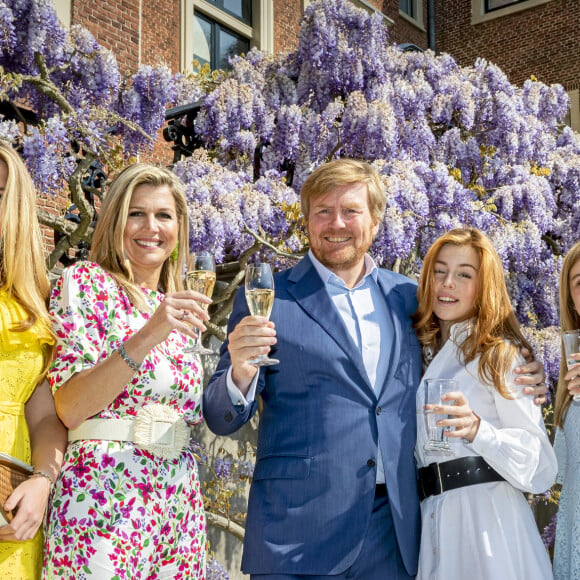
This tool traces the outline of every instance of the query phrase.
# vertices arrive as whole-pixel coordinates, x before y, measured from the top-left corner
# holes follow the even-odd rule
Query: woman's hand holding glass
[[[446,392],[441,395],[441,405],[428,405],[434,415],[444,415],[444,417],[437,420],[436,425],[445,429],[445,436],[449,438],[460,438],[467,442],[471,443],[474,439],[478,431],[480,423],[480,419],[478,415],[473,412],[465,395],[460,390]]]
[[[167,339],[172,330],[177,330],[183,334],[189,336],[195,340],[198,332],[202,332],[206,330],[204,322],[208,320],[207,306],[212,303],[210,299],[198,292],[184,290],[166,294],[163,300],[152,314],[150,320],[134,336],[141,336],[144,350],[143,357],[153,347]]]

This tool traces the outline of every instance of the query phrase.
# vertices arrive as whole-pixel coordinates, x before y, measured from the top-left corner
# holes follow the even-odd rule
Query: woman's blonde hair
[[[531,346],[523,335],[512,308],[505,282],[502,263],[490,240],[479,230],[472,228],[459,228],[446,233],[436,240],[426,254],[418,286],[418,309],[413,318],[418,337],[423,346],[436,348],[440,333],[439,322],[433,311],[435,297],[434,288],[434,276],[435,263],[440,251],[445,245],[470,246],[476,251],[480,260],[477,292],[475,302],[474,319],[471,332],[459,347],[465,364],[469,363],[479,356],[478,373],[480,380],[484,383],[494,387],[502,396],[508,398],[512,396],[506,384],[506,380],[518,348],[526,347],[532,353]]]
[[[21,157],[8,143],[0,140],[0,161],[6,169],[6,183],[0,199],[0,278],[1,288],[17,301],[27,313],[27,317],[14,327],[12,331],[20,332],[28,330],[38,322],[44,325],[48,333],[54,337],[54,334],[47,309],[51,289],[46,270],[44,246],[36,213],[36,191],[30,175]],[[52,349],[46,346],[45,367],[49,365]]]
[[[127,167],[115,178],[106,195],[100,211],[92,242],[89,259],[97,263],[112,275],[125,290],[134,305],[143,310],[147,309],[143,293],[135,282],[134,276],[130,261],[125,257],[124,242],[124,233],[127,221],[128,211],[133,193],[139,186],[146,185],[154,187],[167,186],[174,198],[179,226],[177,256],[168,258],[162,266],[159,283],[159,289],[164,292],[172,292],[183,289],[182,275],[185,256],[188,249],[189,226],[187,216],[187,208],[183,185],[177,176],[168,169],[153,165],[138,163]]]
[[[560,326],[562,331],[580,329],[580,317],[574,306],[570,290],[570,277],[571,271],[580,258],[580,242],[578,242],[568,252],[563,262],[559,282],[559,298]],[[558,427],[562,427],[573,396],[569,393],[567,383],[564,378],[567,373],[567,367],[565,357],[561,356],[560,371],[556,395],[554,414],[554,425]]]

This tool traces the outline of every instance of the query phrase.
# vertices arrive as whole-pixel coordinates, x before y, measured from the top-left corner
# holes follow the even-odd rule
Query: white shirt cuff
[[[259,370],[256,374],[250,385],[247,395],[244,398],[244,396],[234,382],[232,376],[232,366],[230,366],[226,376],[226,385],[229,396],[234,406],[241,406],[245,408],[255,400],[256,389],[259,376]]]

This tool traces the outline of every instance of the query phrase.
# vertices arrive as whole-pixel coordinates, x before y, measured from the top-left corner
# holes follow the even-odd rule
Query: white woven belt
[[[191,429],[175,409],[167,405],[152,403],[140,409],[135,417],[131,419],[88,419],[78,427],[68,431],[68,441],[85,440],[103,440],[133,442],[137,448],[145,450],[164,459],[177,459],[188,443],[191,436]]]

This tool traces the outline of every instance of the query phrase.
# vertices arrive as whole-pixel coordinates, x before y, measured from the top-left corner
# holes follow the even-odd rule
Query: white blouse
[[[534,397],[522,394],[520,386],[515,385],[515,367],[522,363],[524,359],[515,360],[507,383],[515,399],[506,399],[496,389],[481,382],[478,375],[479,357],[466,365],[461,362],[457,343],[461,343],[469,329],[468,323],[460,323],[451,327],[451,336],[425,371],[417,395],[418,432],[415,452],[419,468],[434,462],[448,461],[455,458],[478,455],[484,457],[487,462],[511,484],[522,491],[540,493],[549,488],[554,482],[557,469],[556,458],[546,433],[540,406],[534,405]],[[472,409],[481,419],[478,432],[472,444],[457,438],[448,438],[452,449],[451,456],[426,451],[422,448],[428,439],[422,412],[424,399],[425,378],[445,378],[454,379]]]
[[[461,362],[461,353],[458,348],[469,330],[469,322],[453,325],[449,339],[429,364],[417,393],[417,441],[415,451],[418,467],[468,456],[482,456],[506,481],[467,486],[425,499],[421,504],[422,530],[418,579],[463,580],[469,578],[497,578],[518,580],[522,578],[547,579],[552,577],[550,562],[542,542],[531,510],[521,491],[541,493],[554,484],[557,468],[556,458],[546,433],[540,407],[534,404],[533,397],[524,395],[514,381],[514,370],[523,360],[515,360],[508,381],[514,399],[506,399],[492,387],[481,382],[478,375],[478,358],[466,365]],[[454,379],[474,412],[482,419],[473,443],[450,437],[451,453],[445,454],[423,450],[427,435],[422,409],[424,402],[424,381],[429,378],[443,378]]]

